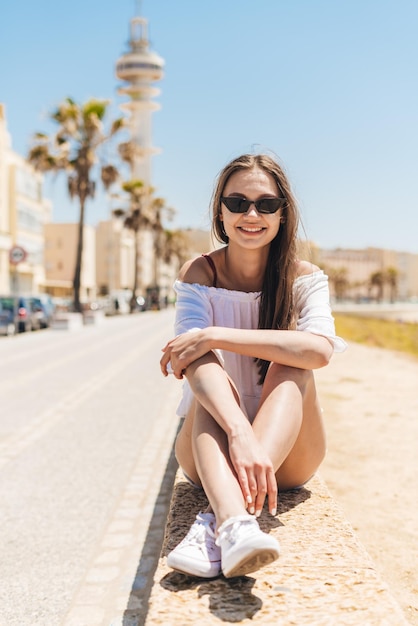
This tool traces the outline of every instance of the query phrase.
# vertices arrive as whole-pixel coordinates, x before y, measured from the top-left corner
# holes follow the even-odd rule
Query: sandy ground
[[[402,607],[409,622],[418,626],[418,507],[417,503],[418,463],[418,359],[396,352],[350,343],[346,353],[335,355],[329,366],[316,372],[316,378],[323,408],[328,437],[328,453],[320,471],[330,490],[345,511],[347,517],[371,556],[382,577],[389,585],[394,596]]]

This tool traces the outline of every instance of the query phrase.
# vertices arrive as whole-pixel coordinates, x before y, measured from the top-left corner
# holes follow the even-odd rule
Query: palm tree
[[[347,276],[347,268],[343,267],[337,268],[329,268],[327,271],[329,279],[333,286],[335,295],[337,301],[341,301],[345,297],[349,284]]]
[[[165,240],[164,261],[168,264],[175,262],[178,270],[183,265],[190,256],[190,241],[184,231],[180,230],[165,230]]]
[[[70,98],[66,98],[50,116],[52,120],[58,124],[58,131],[50,137],[42,133],[35,134],[33,145],[29,152],[28,159],[37,170],[44,172],[55,171],[64,171],[68,178],[68,191],[71,198],[78,198],[80,206],[76,259],[73,282],[74,298],[74,311],[81,311],[80,293],[86,199],[94,197],[96,185],[93,175],[93,167],[97,160],[98,147],[117,132],[123,126],[123,119],[115,120],[112,125],[109,134],[105,135],[103,131],[103,120],[107,111],[109,101],[92,99],[80,105]],[[102,181],[106,188],[113,184],[117,177],[117,169],[111,165],[106,165],[102,170]]]
[[[387,267],[385,274],[385,280],[389,287],[390,295],[390,302],[394,303],[398,294],[398,282],[399,272],[397,268],[393,267]]]
[[[167,220],[170,221],[174,218],[175,210],[172,208],[167,206],[165,199],[158,197],[150,197],[151,227],[153,232],[154,246],[154,264],[153,281],[155,286],[158,286],[159,282],[159,267],[161,262],[165,260],[165,251],[167,239],[166,234],[167,232],[164,228],[163,222]]]
[[[376,299],[379,304],[383,298],[383,292],[385,280],[385,273],[382,271],[377,271],[372,273],[370,277],[370,284],[371,288],[376,287]]]
[[[141,180],[132,180],[122,183],[122,189],[128,194],[129,202],[129,210],[118,209],[113,212],[114,216],[123,218],[125,227],[134,233],[135,250],[134,261],[134,278],[130,303],[130,312],[132,313],[136,310],[136,306],[138,286],[138,272],[140,257],[140,247],[139,234],[142,230],[150,227],[152,223],[151,214],[144,201],[149,193],[149,191]]]
[[[153,284],[148,286],[150,290],[159,291],[159,263],[165,260],[166,232],[163,226],[164,217],[171,219],[175,210],[167,206],[165,199],[158,197],[153,197],[154,187],[148,187],[140,180],[131,180],[122,183],[121,187],[127,193],[129,206],[128,210],[120,208],[113,211],[113,215],[118,218],[123,218],[124,226],[133,232],[135,241],[134,280],[130,305],[131,313],[136,310],[136,301],[139,284],[139,267],[141,252],[140,232],[146,230],[152,231],[153,237]]]

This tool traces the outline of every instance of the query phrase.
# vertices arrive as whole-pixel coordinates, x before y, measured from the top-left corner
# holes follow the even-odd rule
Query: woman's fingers
[[[256,517],[260,517],[263,507],[267,492],[267,488],[266,477],[265,472],[260,472],[258,477],[257,486],[257,493],[255,499],[255,513]]]
[[[247,507],[250,514],[255,514],[256,508],[257,486],[257,481],[255,477],[253,471],[249,472],[248,485],[249,483],[250,499],[248,502],[249,506]]]
[[[173,351],[171,344],[173,342],[169,342],[162,350],[163,354],[160,360],[160,367],[164,377],[171,373],[178,379],[183,379],[183,375],[185,370],[178,361],[178,359]]]
[[[250,489],[248,480],[247,473],[243,468],[242,470],[238,472],[238,478],[243,495],[245,501],[247,505],[250,505],[252,501],[252,497]]]
[[[160,360],[160,367],[164,376],[166,376],[170,373],[173,373],[176,378],[182,379],[186,368],[188,364],[184,357],[184,348],[178,345],[181,337],[173,339],[167,343],[162,350],[163,351],[163,355]]]
[[[170,362],[170,356],[169,352],[165,352],[166,348],[162,349],[165,351],[163,355],[160,360],[160,367],[162,372],[164,376],[168,375],[167,367]]]
[[[249,514],[255,514],[257,518],[260,516],[267,496],[268,502],[269,513],[276,516],[277,510],[277,484],[275,475],[272,467],[258,467],[254,473],[253,469],[245,471],[246,480],[240,480],[241,486],[245,500],[248,506],[247,507]],[[248,485],[248,490],[243,489],[243,485]],[[250,496],[248,499],[248,493]]]

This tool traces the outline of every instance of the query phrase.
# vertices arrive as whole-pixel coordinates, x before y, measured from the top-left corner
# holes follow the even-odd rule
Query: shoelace
[[[248,527],[249,525],[253,526],[256,522],[255,519],[248,516],[238,516],[228,520],[222,524],[218,531],[218,537],[216,541],[217,545],[220,545],[220,542],[226,539],[230,544],[236,543],[238,531],[242,528],[244,523]]]
[[[215,540],[215,534],[211,526],[211,520],[204,519],[198,515],[188,534],[183,541],[187,544],[196,542],[201,544],[205,543],[205,534],[208,533]]]

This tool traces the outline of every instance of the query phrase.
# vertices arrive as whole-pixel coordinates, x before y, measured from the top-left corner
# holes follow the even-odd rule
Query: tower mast
[[[152,145],[152,113],[160,108],[159,104],[152,99],[160,94],[160,90],[153,85],[163,77],[164,60],[154,52],[150,51],[148,36],[148,22],[146,18],[137,15],[130,20],[130,28],[129,51],[120,57],[116,65],[116,76],[124,83],[118,88],[118,93],[128,97],[128,101],[121,104],[121,108],[128,114],[128,128],[130,137],[128,144],[131,181],[142,181],[145,191],[142,204],[146,211],[149,205],[149,196],[147,192],[151,187],[152,179],[151,166],[152,156],[161,151]],[[154,283],[155,252],[153,244],[153,234],[149,228],[137,233],[136,238],[137,261],[135,267],[139,280],[134,283],[143,289]],[[137,9],[140,10],[140,1],[137,0]]]
[[[151,117],[153,112],[160,109],[160,105],[153,101],[154,97],[160,94],[160,90],[152,85],[163,77],[164,60],[149,49],[148,30],[148,22],[146,18],[136,16],[130,20],[130,38],[129,43],[130,51],[121,56],[116,65],[116,76],[126,83],[118,89],[118,94],[129,96],[129,101],[122,104],[121,108],[129,114],[129,127],[133,151],[131,166],[132,179],[138,179],[143,181],[146,186],[151,184],[151,157],[160,151],[152,146],[152,126]]]

